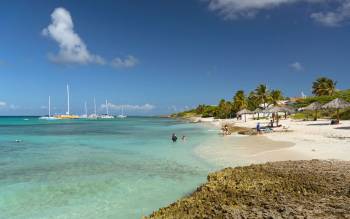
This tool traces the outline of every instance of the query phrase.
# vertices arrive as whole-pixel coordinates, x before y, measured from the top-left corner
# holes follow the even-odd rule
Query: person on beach
[[[270,120],[270,126],[272,129],[273,126],[273,122],[274,124],[273,120]]]
[[[257,134],[261,134],[261,130],[260,123],[257,123],[256,130],[257,130]]]
[[[181,141],[185,141],[186,140],[186,136],[184,134],[181,139],[183,140]]]
[[[173,133],[172,136],[172,141],[175,142],[177,141],[177,137],[175,133]]]
[[[228,126],[226,123],[223,128],[223,133],[224,135],[228,135],[229,133]]]

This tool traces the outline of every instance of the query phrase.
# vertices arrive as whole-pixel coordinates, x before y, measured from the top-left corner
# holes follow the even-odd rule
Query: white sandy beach
[[[330,120],[308,121],[299,121],[289,119],[280,121],[281,125],[288,128],[289,132],[279,132],[269,133],[257,136],[248,136],[234,135],[222,137],[222,144],[217,141],[209,142],[197,148],[196,153],[200,156],[213,162],[225,165],[240,165],[254,163],[261,163],[271,161],[296,160],[323,159],[329,159],[350,160],[350,121],[341,121],[341,125],[330,125]],[[242,127],[254,128],[259,121],[263,127],[268,124],[269,120],[259,120],[237,121],[236,119],[226,120],[215,120],[208,118],[200,121],[205,122],[213,125],[219,129],[223,123],[230,123]],[[284,128],[274,129],[281,130]]]

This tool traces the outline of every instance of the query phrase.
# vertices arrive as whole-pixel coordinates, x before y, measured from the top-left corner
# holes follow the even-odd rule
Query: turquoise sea
[[[0,117],[0,219],[77,218],[100,218],[140,218],[161,207],[165,206],[190,193],[199,185],[205,182],[207,174],[217,168],[194,155],[193,149],[218,133],[208,131],[207,127],[164,118],[130,117],[126,119],[104,120],[69,120],[47,121],[40,120],[36,117]],[[169,140],[173,132],[179,136],[187,135],[186,141],[179,140],[176,144]]]

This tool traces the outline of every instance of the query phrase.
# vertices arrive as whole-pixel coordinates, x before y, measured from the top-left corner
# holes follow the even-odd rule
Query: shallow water
[[[200,184],[206,181],[207,174],[217,168],[196,156],[193,149],[205,141],[217,135],[215,132],[209,132],[207,128],[170,119],[133,117],[122,120],[107,120],[103,121],[81,120],[42,121],[34,117],[10,117],[0,117],[0,218],[27,218],[138,218],[173,202],[177,199],[191,192]],[[188,136],[185,142],[180,140],[175,144],[169,141],[172,132]]]

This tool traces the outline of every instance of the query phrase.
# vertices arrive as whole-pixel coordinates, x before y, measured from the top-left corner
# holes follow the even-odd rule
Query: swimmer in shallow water
[[[175,142],[177,141],[177,137],[175,133],[173,133],[172,136],[172,141]]]

